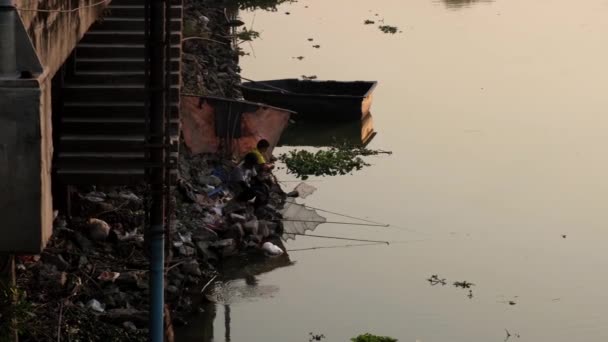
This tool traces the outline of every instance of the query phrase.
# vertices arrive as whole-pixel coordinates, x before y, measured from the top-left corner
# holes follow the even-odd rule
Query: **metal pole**
[[[164,257],[165,189],[165,152],[164,148],[165,124],[165,106],[164,102],[165,80],[164,69],[165,47],[165,8],[163,0],[150,0],[149,23],[150,31],[148,44],[149,62],[150,68],[148,92],[149,100],[149,116],[150,125],[149,144],[153,150],[150,154],[151,170],[149,170],[151,195],[150,222],[150,228],[148,233],[150,253],[150,342],[164,342]]]
[[[0,0],[0,73],[0,77],[13,76],[17,76],[16,51],[15,31],[16,13],[11,0]]]

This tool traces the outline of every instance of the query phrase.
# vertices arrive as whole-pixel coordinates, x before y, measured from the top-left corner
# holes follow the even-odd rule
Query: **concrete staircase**
[[[144,106],[145,96],[145,67],[144,0],[113,0],[105,17],[93,25],[76,47],[73,63],[67,73],[62,90],[63,106],[60,122],[58,143],[56,147],[55,168],[56,175],[66,184],[129,184],[143,181],[145,168],[147,164],[145,139],[146,125]],[[171,0],[173,6],[171,12],[171,93],[171,133],[174,144],[171,154],[173,162],[177,159],[179,127],[180,77],[182,11],[182,0]]]

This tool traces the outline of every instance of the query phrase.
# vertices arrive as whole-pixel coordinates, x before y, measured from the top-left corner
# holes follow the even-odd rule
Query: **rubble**
[[[87,231],[88,235],[92,240],[99,241],[103,241],[108,238],[111,229],[108,223],[100,219],[90,218],[87,223]]]
[[[53,235],[41,256],[23,256],[18,261],[18,287],[23,290],[24,297],[37,311],[19,324],[38,327],[24,330],[24,340],[48,341],[47,331],[59,331],[66,340],[99,341],[145,341],[148,318],[148,260],[145,231],[146,186],[109,188],[89,186],[75,189],[70,198],[72,209],[69,218],[62,212],[56,217]],[[174,322],[184,321],[187,314],[198,311],[190,296],[199,295],[201,286],[216,278],[220,264],[233,257],[247,260],[246,255],[277,254],[281,249],[269,241],[277,238],[281,231],[280,215],[277,210],[285,200],[285,194],[276,183],[271,189],[269,205],[255,211],[251,203],[240,203],[233,199],[226,181],[236,161],[213,155],[191,155],[183,148],[179,157],[179,180],[169,207],[173,209],[172,224],[167,233],[167,304]],[[227,18],[222,8],[212,1],[185,1],[185,24],[194,32],[184,32],[185,38],[195,35],[208,36],[209,40],[188,40],[183,43],[183,93],[240,97],[239,51],[233,47],[230,37],[231,27],[239,22]],[[57,326],[60,311],[64,324]]]

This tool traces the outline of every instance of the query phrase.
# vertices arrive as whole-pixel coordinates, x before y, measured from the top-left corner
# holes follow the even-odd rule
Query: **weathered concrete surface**
[[[15,50],[19,70],[20,57],[25,56],[23,47],[33,46],[44,71],[27,68],[24,70],[35,71],[33,79],[25,80],[12,79],[10,73],[6,73],[0,80],[0,216],[3,220],[0,224],[0,252],[15,252],[38,253],[46,244],[52,232],[53,211],[51,185],[51,173],[53,149],[52,130],[51,79],[65,61],[89,27],[100,17],[109,3],[98,0],[15,0],[14,4],[24,27],[18,23],[16,32],[25,29],[29,38],[22,35],[16,35]]]
[[[0,214],[2,221],[0,225],[0,251],[38,253],[51,235],[53,215],[51,189],[52,136],[50,79],[44,74],[37,80],[0,81],[0,106],[2,110],[0,118]]]
[[[32,0],[15,0],[14,3],[41,62],[51,77],[55,74],[73,50],[78,42],[89,28],[103,13],[111,1],[102,2],[98,0],[48,0],[44,1]]]

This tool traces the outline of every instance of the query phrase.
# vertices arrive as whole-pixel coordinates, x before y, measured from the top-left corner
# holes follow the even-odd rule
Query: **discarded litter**
[[[105,305],[101,304],[98,300],[94,299],[92,299],[88,302],[87,303],[86,307],[96,312],[101,313],[105,312]]]
[[[105,282],[114,282],[120,275],[120,273],[116,272],[103,271],[98,277],[98,280]]]
[[[283,254],[284,253],[282,249],[275,245],[270,242],[265,242],[262,246],[262,250],[263,250],[268,254],[274,256],[279,256]]]

